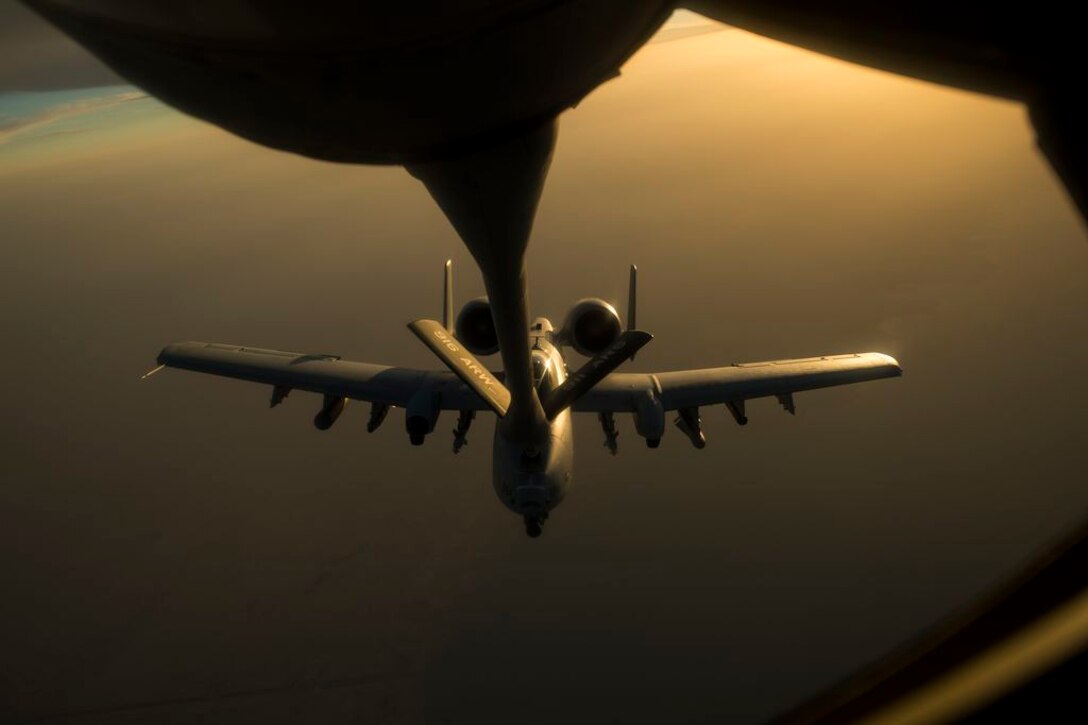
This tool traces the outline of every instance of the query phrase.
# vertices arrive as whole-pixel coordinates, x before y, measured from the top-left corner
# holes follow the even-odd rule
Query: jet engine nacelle
[[[496,353],[499,349],[497,334],[488,299],[485,296],[468,301],[458,315],[455,325],[455,336],[473,355],[484,356]]]
[[[622,334],[621,320],[615,308],[607,302],[598,298],[587,298],[577,302],[568,314],[560,333],[560,339],[566,344],[570,344],[581,355],[591,357],[603,351]]]

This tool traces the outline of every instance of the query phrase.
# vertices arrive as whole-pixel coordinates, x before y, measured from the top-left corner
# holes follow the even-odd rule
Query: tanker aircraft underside
[[[773,396],[791,414],[795,412],[793,396],[796,392],[902,375],[896,359],[880,353],[847,354],[731,365],[724,367],[653,373],[616,373],[616,369],[653,338],[635,327],[637,269],[632,265],[626,330],[612,304],[592,297],[575,303],[558,330],[546,318],[537,318],[529,324],[527,369],[520,374],[494,373],[476,358],[500,352],[500,339],[487,297],[468,301],[453,321],[451,262],[446,262],[443,321],[417,320],[408,326],[449,369],[429,371],[346,361],[335,355],[307,354],[203,342],[185,342],[168,345],[158,356],[158,369],[174,367],[261,383],[272,387],[270,405],[275,408],[295,389],[324,396],[313,425],[324,431],[336,423],[348,400],[371,402],[368,432],[376,431],[392,407],[405,409],[405,427],[412,445],[421,445],[434,430],[441,410],[459,412],[453,435],[453,453],[464,447],[471,423],[479,411],[492,411],[498,416],[493,445],[493,485],[504,506],[523,517],[528,536],[538,537],[549,512],[562,500],[572,480],[573,454],[572,413],[596,413],[610,451],[617,453],[616,413],[632,413],[636,430],[650,448],[657,448],[666,429],[667,414],[675,413],[674,424],[699,450],[706,446],[699,410],[703,406],[723,404],[739,426],[747,424],[746,401]],[[516,425],[506,425],[518,400],[541,414],[523,417]],[[563,350],[569,347],[590,360],[570,373]],[[524,378],[529,389],[513,393],[510,384]]]

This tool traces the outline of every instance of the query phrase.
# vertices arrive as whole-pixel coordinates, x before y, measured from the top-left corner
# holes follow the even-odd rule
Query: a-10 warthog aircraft
[[[335,423],[349,399],[372,403],[367,430],[372,433],[381,425],[391,407],[405,408],[405,427],[412,445],[422,445],[443,410],[460,412],[453,437],[453,453],[460,451],[477,411],[492,411],[498,416],[493,449],[493,485],[504,506],[523,517],[528,536],[538,537],[549,512],[561,501],[572,480],[573,452],[571,413],[596,413],[611,453],[617,453],[616,413],[632,413],[636,430],[650,448],[657,448],[666,429],[667,414],[676,411],[675,424],[700,450],[706,444],[699,413],[700,406],[723,404],[738,424],[746,425],[745,402],[751,399],[774,396],[787,412],[794,413],[794,392],[897,376],[903,372],[894,358],[877,352],[729,365],[725,367],[654,373],[613,373],[653,337],[635,328],[637,269],[632,265],[626,331],[614,306],[595,297],[576,302],[558,330],[545,317],[533,320],[528,334],[531,350],[529,375],[495,374],[476,358],[499,352],[499,341],[487,297],[468,301],[453,322],[451,262],[446,262],[443,322],[419,319],[408,326],[450,369],[429,371],[346,361],[335,355],[307,354],[203,342],[183,342],[167,346],[158,356],[158,369],[174,367],[272,385],[271,407],[277,406],[296,388],[325,396],[313,424],[324,431]],[[513,430],[503,424],[519,398],[531,401],[544,415]],[[591,359],[577,370],[569,373],[563,351],[566,346]],[[530,390],[511,389],[508,384],[520,378],[530,382]]]

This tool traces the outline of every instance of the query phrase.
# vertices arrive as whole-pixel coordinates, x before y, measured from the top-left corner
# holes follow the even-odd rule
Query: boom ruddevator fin
[[[492,373],[458,342],[442,323],[434,320],[420,319],[407,325],[443,362],[452,371],[474,391],[481,396],[500,417],[505,415],[510,406],[511,396],[507,388],[491,374]]]
[[[550,420],[571,405],[624,362],[633,357],[636,352],[654,338],[650,333],[639,330],[626,330],[610,346],[583,365],[580,369],[573,373],[559,386],[550,392],[542,402],[546,416]]]

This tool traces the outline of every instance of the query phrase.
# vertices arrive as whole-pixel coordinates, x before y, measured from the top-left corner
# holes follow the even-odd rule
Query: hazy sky
[[[16,0],[0,0],[0,93],[15,90],[39,90],[93,86],[119,82],[118,77],[107,67],[85,51],[76,43],[44,21],[38,15]]]
[[[904,378],[797,396],[798,416],[786,416],[772,400],[750,403],[750,425],[739,429],[722,407],[702,410],[710,445],[698,452],[671,426],[659,450],[649,451],[622,418],[619,457],[609,457],[594,417],[577,417],[575,488],[534,541],[496,499],[489,483],[491,419],[481,416],[462,455],[452,456],[449,413],[421,450],[409,446],[399,410],[376,435],[365,434],[366,406],[353,405],[327,434],[310,425],[320,399],[299,392],[270,412],[267,388],[171,370],[139,383],[163,344],[189,339],[247,344],[427,368],[435,362],[403,325],[441,310],[441,262],[454,258],[458,301],[480,293],[480,279],[453,232],[420,184],[401,169],[335,166],[264,149],[115,88],[58,103],[0,95],[0,112],[24,122],[0,132],[0,331],[5,341],[0,377],[7,413],[0,424],[0,548],[6,587],[0,603],[0,714],[6,720],[149,723],[199,719],[236,722],[746,722],[780,711],[887,650],[991,585],[1083,514],[1088,351],[1081,318],[1088,300],[1088,243],[1071,205],[1037,152],[1022,107],[850,66],[732,30],[647,46],[610,82],[561,119],[560,140],[529,253],[532,309],[558,320],[575,299],[592,294],[622,301],[629,262],[641,267],[639,324],[656,335],[630,370],[661,370],[872,349],[899,357]]]

